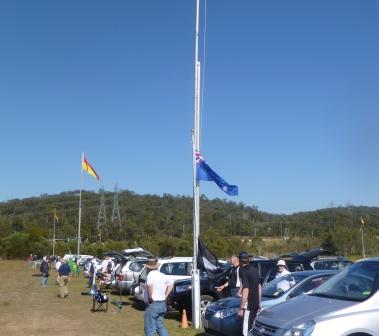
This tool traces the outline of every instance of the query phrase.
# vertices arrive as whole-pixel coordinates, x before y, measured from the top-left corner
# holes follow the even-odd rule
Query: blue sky
[[[103,179],[100,184],[88,175],[84,176],[84,189],[96,190],[103,185],[109,191],[115,186],[142,194],[192,195],[192,165],[191,130],[193,126],[195,0],[51,1],[7,0],[0,3],[0,135],[1,151],[0,200],[59,193],[80,188],[80,160],[82,151]],[[209,181],[201,183],[201,191],[209,198],[226,198],[275,213],[288,213],[346,204],[379,206],[379,131],[379,2],[375,0],[292,1],[208,0],[202,3],[201,59],[204,68],[201,150],[209,165],[229,182],[239,186],[240,196],[230,198]]]

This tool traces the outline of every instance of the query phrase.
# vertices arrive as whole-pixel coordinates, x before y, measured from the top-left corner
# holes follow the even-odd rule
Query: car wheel
[[[204,315],[205,313],[205,311],[209,304],[213,302],[214,300],[214,298],[212,296],[208,295],[201,295],[200,300],[200,307],[201,315]]]

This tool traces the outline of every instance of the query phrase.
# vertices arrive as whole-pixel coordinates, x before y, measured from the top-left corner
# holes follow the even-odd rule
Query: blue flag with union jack
[[[238,186],[229,184],[222,178],[206,163],[204,159],[198,151],[195,151],[196,167],[196,178],[199,182],[201,180],[208,181],[212,181],[216,183],[219,187],[221,189],[227,194],[231,196],[234,196],[238,195]]]

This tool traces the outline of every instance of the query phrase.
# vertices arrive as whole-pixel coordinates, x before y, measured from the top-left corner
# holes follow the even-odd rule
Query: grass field
[[[58,299],[59,286],[55,285],[53,277],[49,277],[48,288],[40,288],[41,277],[32,275],[39,274],[39,270],[27,268],[26,262],[18,261],[6,261],[0,260],[0,335],[33,335],[37,336],[52,335],[56,336],[61,335],[103,335],[144,335],[143,328],[143,311],[127,296],[122,296],[123,307],[120,313],[113,304],[109,304],[109,312],[91,312],[92,304],[92,297],[80,294],[86,291],[86,279],[82,275],[73,278],[69,285],[70,294],[67,299]],[[171,335],[203,335],[203,333],[191,327],[187,329],[180,329],[181,316],[178,312],[171,312],[166,315],[165,324]],[[114,300],[119,301],[119,295],[111,295],[110,301]]]

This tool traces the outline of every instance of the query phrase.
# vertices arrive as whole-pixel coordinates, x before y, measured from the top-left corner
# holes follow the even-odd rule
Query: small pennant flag
[[[98,181],[100,181],[100,177],[99,176],[91,165],[88,161],[84,155],[83,154],[82,166],[82,170],[86,171],[88,173],[94,177]]]

